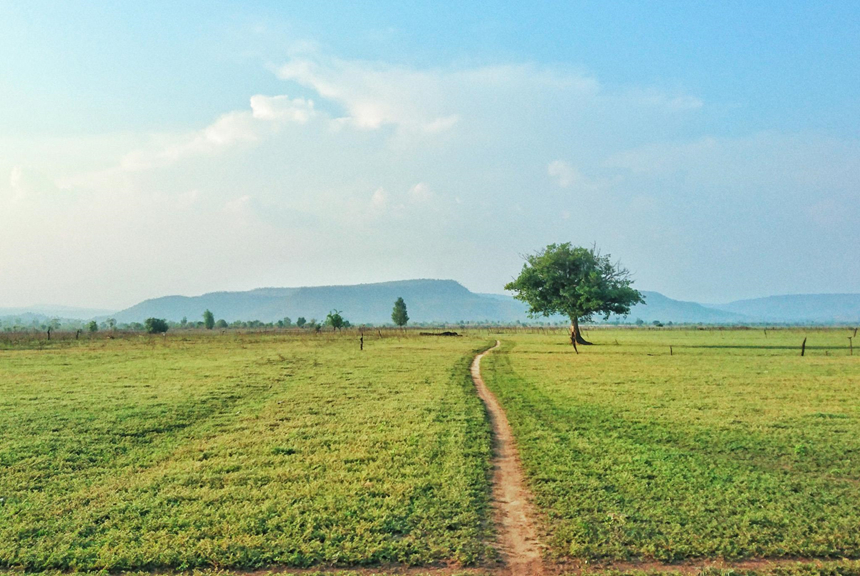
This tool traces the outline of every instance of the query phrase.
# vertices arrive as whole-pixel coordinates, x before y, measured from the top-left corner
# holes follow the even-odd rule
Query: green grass
[[[248,568],[268,566],[361,565],[457,563],[468,565],[487,560],[490,438],[484,412],[467,375],[472,353],[488,344],[482,338],[365,338],[365,352],[359,352],[356,334],[340,337],[227,334],[66,341],[33,349],[0,350],[0,566],[35,570],[141,570],[207,567]]]
[[[502,335],[503,349],[487,357],[482,364],[486,382],[503,403],[514,430],[552,556],[559,559],[598,560],[787,557],[860,557],[860,356],[848,357],[846,330],[796,331],[699,331],[593,330],[590,336],[598,344],[575,354],[562,333],[539,335]],[[809,337],[806,357],[799,356],[802,337]]]

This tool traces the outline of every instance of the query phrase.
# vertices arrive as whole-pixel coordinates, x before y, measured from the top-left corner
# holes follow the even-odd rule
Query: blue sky
[[[19,306],[40,302],[122,308],[150,296],[274,285],[368,282],[420,276],[455,278],[474,290],[496,292],[521,266],[520,255],[552,242],[596,243],[631,267],[641,287],[684,299],[719,301],[777,293],[860,292],[860,258],[856,257],[860,194],[860,8],[854,2],[672,2],[456,3],[133,2],[27,2],[0,3],[0,275],[0,305]]]

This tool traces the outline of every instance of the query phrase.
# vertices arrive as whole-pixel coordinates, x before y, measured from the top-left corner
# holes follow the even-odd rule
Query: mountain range
[[[438,322],[481,321],[509,323],[530,321],[525,304],[507,295],[474,293],[454,280],[421,279],[358,285],[287,288],[265,288],[236,292],[216,292],[195,296],[168,296],[146,300],[120,312],[45,306],[26,309],[0,309],[0,319],[61,317],[85,320],[113,317],[120,323],[140,322],[151,316],[179,322],[183,317],[199,322],[204,310],[210,309],[217,318],[232,322],[238,320],[256,320],[271,322],[287,317],[323,320],[331,310],[337,309],[352,323],[382,324],[391,322],[392,303],[400,296],[406,301],[411,323]],[[860,294],[818,294],[774,296],[721,304],[702,304],[671,299],[657,292],[642,291],[647,303],[634,306],[624,321],[702,324],[860,324]],[[562,317],[552,317],[550,321],[564,321]]]
[[[322,320],[332,309],[338,309],[351,323],[390,323],[393,303],[400,296],[406,301],[410,318],[414,322],[456,322],[460,321],[525,322],[530,320],[525,304],[507,295],[473,293],[456,281],[421,279],[358,285],[287,288],[264,288],[242,292],[216,292],[194,297],[170,296],[152,299],[117,313],[113,317],[120,323],[140,321],[148,317],[158,317],[178,321],[184,317],[195,320],[200,319],[204,310],[209,309],[219,318],[229,321],[254,319],[269,322],[288,317],[294,320],[300,316]],[[643,291],[647,303],[634,306],[626,320],[630,321],[717,324],[770,323],[860,323],[860,294],[775,296],[720,305],[707,305],[671,299],[657,292]],[[565,320],[560,317],[549,320]]]

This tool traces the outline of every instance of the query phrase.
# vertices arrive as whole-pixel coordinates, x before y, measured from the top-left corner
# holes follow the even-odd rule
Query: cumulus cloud
[[[143,170],[172,164],[185,157],[220,153],[231,146],[243,143],[253,143],[278,131],[283,125],[291,123],[304,124],[316,117],[313,101],[300,98],[291,99],[285,95],[271,96],[255,95],[250,98],[250,110],[235,111],[224,114],[211,124],[196,132],[175,137],[174,142],[151,149],[136,150],[129,153],[122,159],[121,168],[128,171]]]
[[[559,74],[526,65],[493,66],[459,70],[430,69],[418,70],[379,63],[330,59],[322,61],[298,58],[291,60],[277,69],[279,78],[296,82],[315,91],[323,98],[341,105],[348,115],[335,120],[339,124],[347,124],[360,129],[376,130],[389,124],[403,130],[436,134],[452,130],[461,120],[461,110],[473,108],[481,103],[475,92],[485,94],[494,88],[505,90],[517,85],[549,86],[586,95],[595,94],[598,85],[593,79],[575,74]]]

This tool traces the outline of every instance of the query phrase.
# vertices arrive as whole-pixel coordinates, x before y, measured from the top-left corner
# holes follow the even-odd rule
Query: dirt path
[[[525,485],[523,472],[511,429],[503,409],[494,395],[485,385],[480,372],[481,358],[501,345],[497,339],[495,346],[476,356],[471,366],[471,374],[479,396],[486,406],[492,427],[494,442],[493,473],[493,502],[498,533],[498,547],[505,564],[505,571],[514,576],[526,576],[543,574],[542,556],[534,525],[531,520],[530,495]]]

